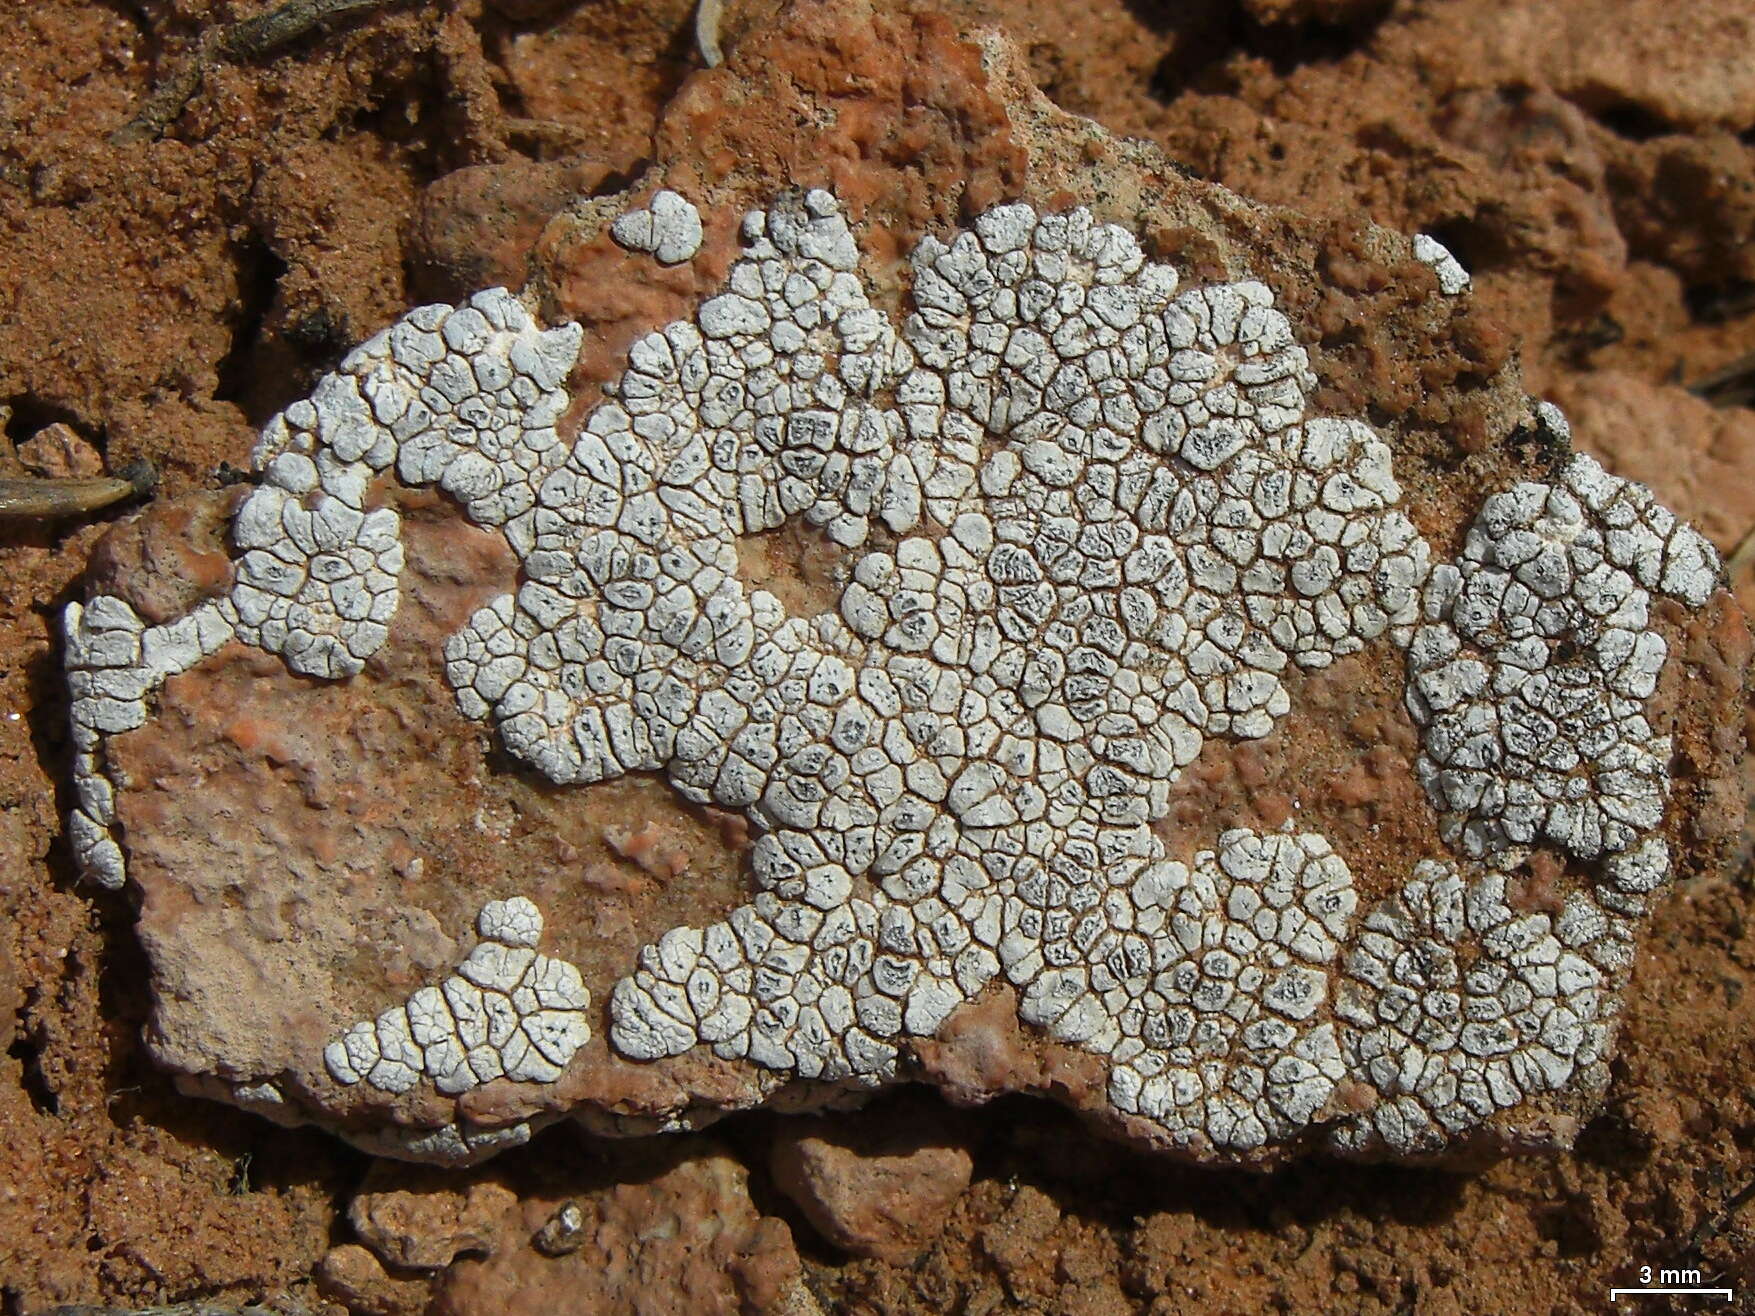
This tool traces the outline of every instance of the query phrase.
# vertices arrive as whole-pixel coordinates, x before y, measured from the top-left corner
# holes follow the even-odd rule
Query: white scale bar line
[[[1611,1300],[1615,1300],[1621,1295],[1723,1295],[1728,1301],[1734,1294],[1734,1290],[1726,1288],[1612,1288],[1610,1292]]]

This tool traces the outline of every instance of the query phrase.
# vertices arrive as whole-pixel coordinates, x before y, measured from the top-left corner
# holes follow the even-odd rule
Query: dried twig
[[[158,138],[181,113],[199,89],[208,70],[220,64],[242,62],[258,58],[305,35],[327,19],[375,9],[388,0],[287,0],[276,8],[205,33],[195,56],[187,65],[159,83],[133,118],[110,136],[111,144],[122,145]]]
[[[1717,407],[1747,406],[1755,402],[1755,352],[1735,360],[1689,385],[1689,390]]]
[[[84,478],[0,478],[0,520],[26,519],[43,520],[92,513],[131,498],[149,496],[157,481],[151,468],[146,462],[136,462],[123,469],[117,476]]]

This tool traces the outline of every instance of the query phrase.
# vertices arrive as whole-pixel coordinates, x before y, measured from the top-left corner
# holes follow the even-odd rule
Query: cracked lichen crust
[[[79,871],[104,886],[118,890],[125,882],[126,862],[116,832],[115,785],[105,769],[104,738],[140,727],[148,720],[147,696],[168,678],[184,671],[234,638],[239,618],[230,600],[205,603],[186,616],[166,625],[148,625],[125,600],[101,594],[86,604],[70,603],[63,616],[64,655],[70,695],[70,725],[75,803],[69,819],[69,834]]]
[[[1421,861],[1407,886],[1368,915],[1346,963],[1339,999],[1347,1071],[1367,1081],[1380,1098],[1370,1113],[1336,1128],[1332,1143],[1346,1151],[1389,1149],[1403,1154],[1440,1152],[1449,1140],[1535,1094],[1561,1090],[1588,1074],[1600,1083],[1621,987],[1632,960],[1632,925],[1579,891],[1569,895],[1559,913],[1517,912],[1508,902],[1506,873],[1488,871],[1468,878],[1441,862]],[[1667,869],[1667,855],[1649,857]]]
[[[1456,563],[1438,565],[1404,510],[1388,444],[1362,420],[1313,412],[1311,363],[1266,285],[1247,279],[1192,287],[1092,212],[1005,205],[912,250],[909,311],[897,321],[870,300],[852,230],[830,193],[793,191],[743,219],[744,253],[696,312],[638,340],[573,439],[557,435],[581,330],[538,327],[504,289],[409,313],[268,426],[254,456],[260,482],[234,519],[237,575],[229,594],[168,627],[150,627],[113,597],[67,611],[78,792],[74,846],[88,873],[119,885],[124,868],[102,738],[141,725],[152,686],[236,638],[279,653],[293,672],[340,681],[360,671],[393,626],[403,554],[395,511],[371,505],[376,480],[439,484],[479,524],[500,527],[522,566],[518,588],[481,606],[444,647],[444,672],[464,715],[492,724],[509,753],[564,786],[661,771],[685,799],[746,814],[753,898],[708,927],[676,927],[643,948],[607,994],[608,1041],[624,1058],[651,1062],[701,1049],[781,1075],[863,1087],[902,1078],[910,1039],[930,1038],[964,1004],[1006,983],[1033,1029],[1103,1059],[1109,1110],[1150,1141],[1208,1159],[1259,1160],[1292,1143],[1367,1155],[1426,1156],[1515,1123],[1527,1100],[1599,1088],[1638,921],[1666,875],[1667,745],[1648,706],[1668,649],[1646,621],[1652,591],[1698,608],[1716,585],[1716,557],[1645,492],[1578,457],[1486,501]],[[1406,648],[1406,703],[1422,734],[1420,773],[1455,861],[1414,863],[1367,899],[1332,841],[1310,830],[1234,831],[1167,849],[1171,787],[1209,743],[1265,737],[1292,708],[1290,677],[1377,642]],[[499,1078],[554,1079],[586,1040],[584,986],[570,966],[534,955],[535,908],[514,899],[483,911],[482,942],[453,980],[346,1032],[326,1052],[331,1075],[395,1094],[426,1079],[446,1094]],[[743,578],[738,542],[797,519],[846,553],[834,608],[801,616]],[[1517,868],[1545,845],[1577,866],[1556,913],[1528,913],[1512,897]],[[567,979],[559,1033],[526,1038],[516,998],[538,963]],[[681,212],[660,193],[615,236],[664,260],[658,220]]]
[[[1246,894],[1229,894],[1187,956],[1167,964],[1166,910],[1139,895],[1176,883],[1152,824],[1168,811],[1168,787],[1210,736],[1261,737],[1291,705],[1281,675],[1293,664],[1316,668],[1416,619],[1426,546],[1400,511],[1387,447],[1362,423],[1307,415],[1308,362],[1264,286],[1250,282],[1180,290],[1175,271],[1146,261],[1132,235],[1081,210],[1044,217],[1025,205],[997,208],[949,243],[925,238],[912,255],[914,310],[897,334],[866,300],[849,231],[828,194],[812,192],[746,219],[747,254],[697,315],[635,345],[628,372],[588,419],[553,510],[570,534],[521,594],[486,607],[449,654],[465,711],[497,718],[510,749],[566,781],[661,767],[690,798],[750,811],[757,899],[722,924],[667,933],[612,993],[612,1042],[647,1060],[698,1046],[810,1078],[875,1083],[894,1078],[903,1040],[929,1034],[1001,973],[1021,990],[1021,1015],[1059,1039],[1111,1057],[1117,1096],[1179,1140],[1251,1150],[1297,1129],[1324,1103],[1339,1071],[1324,974],[1352,906],[1345,868],[1316,836],[1227,837],[1222,857],[1310,904],[1245,912]],[[737,579],[735,540],[796,514],[856,548],[880,525],[892,541],[857,558],[835,614],[797,618]],[[1190,1014],[1207,1001],[1230,962],[1233,995],[1196,1029]]]
[[[459,307],[422,306],[356,349],[313,392],[267,423],[251,456],[258,482],[234,516],[230,536],[239,555],[229,593],[168,624],[148,626],[124,600],[107,595],[67,607],[63,623],[70,694],[76,802],[69,827],[81,871],[107,887],[119,888],[127,876],[102,738],[143,725],[149,696],[163,683],[235,639],[280,655],[293,672],[325,679],[350,678],[383,644],[397,607],[404,554],[396,510],[372,504],[372,484],[393,470],[408,484],[435,482],[455,496],[477,523],[502,527],[511,542],[529,551],[537,485],[567,454],[554,428],[569,401],[562,383],[577,357],[582,332],[577,325],[541,330],[506,289],[489,289]]]
[[[616,242],[629,249],[650,253],[660,264],[671,265],[691,260],[702,243],[703,228],[697,208],[675,191],[661,190],[654,194],[648,206],[622,215],[611,225],[611,233]]]
[[[1699,608],[1717,585],[1718,555],[1696,531],[1679,523],[1644,487],[1611,476],[1587,455],[1567,459],[1555,484],[1528,482],[1486,499],[1457,563],[1436,568],[1423,598],[1426,621],[1410,645],[1407,706],[1424,734],[1417,772],[1437,809],[1444,839],[1474,857],[1544,840],[1587,860],[1622,850],[1661,821],[1669,784],[1670,738],[1656,733],[1643,711],[1667,658],[1666,640],[1648,626],[1652,590]]]
[[[1437,278],[1440,291],[1447,296],[1455,296],[1467,291],[1473,282],[1470,274],[1444,245],[1428,234],[1420,233],[1412,237],[1412,251],[1415,257],[1432,268]]]
[[[440,1093],[455,1095],[502,1077],[521,1082],[553,1082],[591,1036],[586,1014],[590,998],[576,965],[537,953],[544,922],[535,904],[522,896],[486,904],[477,918],[480,940],[443,984],[420,988],[408,1000],[348,1029],[325,1049],[324,1059],[330,1075],[343,1086],[364,1082],[387,1093],[402,1093],[427,1078]]]
[[[1328,1014],[1329,972],[1357,908],[1351,872],[1322,836],[1311,834],[1262,836],[1235,830],[1221,837],[1219,850],[1199,852],[1191,868],[1168,860],[1144,868],[1131,890],[1144,943],[1087,977],[1083,969],[1046,973],[1031,986],[1035,996],[1070,998],[1085,1010],[1085,1020],[1035,1008],[1052,1032],[1096,1045],[1114,1059],[1108,1094],[1116,1108],[1162,1123],[1184,1140],[1203,1138],[1217,1148],[1253,1149],[1298,1133],[1327,1102],[1345,1072],[1335,1024]],[[1149,974],[1127,957],[1150,957]],[[1026,1018],[1035,1003],[1025,995]]]

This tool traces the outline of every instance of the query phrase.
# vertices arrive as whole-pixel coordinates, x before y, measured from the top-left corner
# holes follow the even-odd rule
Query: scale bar
[[[1727,1288],[1613,1288],[1609,1291],[1612,1302],[1622,1295],[1722,1295],[1728,1302],[1734,1295],[1734,1290]]]

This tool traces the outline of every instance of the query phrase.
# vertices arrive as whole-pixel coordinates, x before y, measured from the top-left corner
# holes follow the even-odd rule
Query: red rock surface
[[[174,3],[147,12],[71,2],[1,15],[0,93],[12,131],[0,136],[0,392],[15,408],[6,435],[20,445],[57,419],[98,445],[110,469],[144,455],[164,469],[168,493],[220,486],[268,410],[302,394],[345,343],[407,306],[402,243],[442,270],[456,250],[414,229],[415,208],[447,174],[512,156],[638,165],[662,104],[689,72],[686,4],[464,7],[477,46],[410,9],[341,22],[279,58],[217,71],[162,141],[122,148],[107,141],[158,77],[186,58],[203,23],[262,7]],[[1746,65],[1724,57],[1748,12],[1742,4],[1508,6],[1477,0],[1418,6],[1249,5],[1255,26],[1228,3],[1089,7],[997,2],[947,6],[952,23],[997,19],[1024,41],[1034,76],[1063,107],[1160,144],[1197,174],[1357,231],[1364,221],[1438,231],[1471,267],[1501,353],[1515,343],[1531,385],[1574,410],[1581,442],[1639,470],[1729,549],[1747,531],[1746,482],[1729,480],[1746,411],[1707,415],[1674,392],[1753,350],[1749,197],[1755,171]],[[976,1178],[923,1263],[909,1269],[807,1255],[809,1283],[830,1302],[885,1311],[1128,1310],[1591,1311],[1641,1263],[1691,1265],[1747,1291],[1752,1275],[1750,1035],[1743,1018],[1755,959],[1747,869],[1695,875],[1661,915],[1640,966],[1610,1102],[1571,1157],[1508,1163],[1469,1177],[1307,1167],[1263,1179],[1149,1171],[1038,1104],[1002,1102],[972,1141]],[[73,883],[60,831],[65,752],[51,619],[84,569],[101,527],[4,527],[0,852],[8,874],[0,981],[12,1042],[0,1069],[0,1127],[20,1155],[0,1192],[0,1286],[26,1312],[64,1301],[143,1301],[287,1291],[325,1302],[311,1284],[361,1164],[331,1141],[181,1098],[144,1059],[144,966],[125,909]],[[730,44],[761,38],[773,11],[756,4],[729,16]],[[584,868],[612,887],[649,880],[604,853]],[[756,1123],[733,1145],[760,1181],[766,1125]],[[1645,403],[1673,448],[1615,421]],[[1690,660],[1723,664],[1740,642],[1728,630]],[[1390,384],[1408,363],[1357,354]],[[523,203],[492,203],[516,234]],[[273,175],[290,160],[303,188]]]
[[[913,1261],[936,1240],[957,1200],[968,1187],[972,1170],[966,1131],[940,1107],[919,1100],[885,1110],[880,1118],[849,1116],[791,1119],[776,1131],[769,1167],[777,1189],[789,1196],[823,1238],[849,1254],[903,1265]]]
[[[518,1199],[514,1193],[500,1184],[482,1181],[459,1185],[395,1172],[385,1168],[383,1187],[368,1181],[353,1198],[348,1216],[356,1234],[386,1266],[402,1270],[441,1270],[461,1256],[490,1254],[499,1244],[503,1218]]]
[[[434,1316],[468,1316],[499,1311],[509,1316],[538,1316],[558,1312],[625,1312],[633,1316],[663,1316],[682,1311],[724,1316],[742,1312],[773,1312],[791,1316],[815,1316],[818,1306],[801,1284],[799,1260],[786,1224],[757,1210],[749,1195],[746,1169],[723,1150],[699,1139],[681,1139],[633,1160],[614,1158],[618,1181],[597,1187],[527,1189],[503,1215],[500,1244],[485,1257],[458,1262],[440,1281]],[[568,1201],[577,1206],[583,1222],[579,1246],[548,1256],[531,1241],[549,1218]]]
[[[748,897],[741,855],[657,780],[632,777],[577,792],[556,791],[503,763],[495,737],[457,712],[440,656],[473,611],[517,586],[517,564],[498,534],[469,524],[445,499],[386,483],[379,495],[402,512],[408,568],[390,639],[357,679],[315,683],[285,671],[276,658],[233,644],[165,684],[147,725],[108,743],[120,831],[140,900],[137,934],[152,966],[151,1054],[192,1092],[229,1097],[285,1123],[314,1119],[370,1149],[465,1159],[423,1149],[436,1130],[519,1141],[567,1112],[594,1129],[628,1133],[695,1123],[762,1104],[809,1109],[835,1091],[695,1049],[665,1061],[632,1064],[611,1047],[605,1003],[640,949],[671,928],[715,923]],[[536,297],[589,330],[575,392],[601,387],[632,337],[700,302],[723,276],[741,214],[771,197],[777,181],[830,188],[849,212],[879,304],[899,321],[905,250],[1002,200],[1021,197],[1046,209],[1084,203],[1125,224],[1191,279],[1263,277],[1309,345],[1321,412],[1383,417],[1410,515],[1443,555],[1487,493],[1544,473],[1540,451],[1515,438],[1531,422],[1505,335],[1464,300],[1438,296],[1434,274],[1392,233],[1263,207],[1181,175],[1164,156],[1056,110],[1030,86],[1015,49],[993,30],[965,35],[941,15],[843,2],[801,6],[745,43],[726,67],[687,81],[663,112],[650,174],[624,193],[531,217],[565,187],[553,173],[482,164],[450,175],[424,213],[530,186],[482,236],[483,260],[508,273],[522,232]],[[1326,672],[1291,678],[1293,712],[1267,738],[1236,746],[1215,738],[1175,787],[1160,841],[1185,862],[1231,825],[1320,831],[1352,867],[1366,908],[1406,881],[1411,857],[1442,854],[1433,814],[1414,779],[1400,652],[1384,642]],[[490,1082],[457,1097],[420,1082],[400,1093],[339,1079],[324,1049],[350,1025],[443,978],[468,950],[474,910],[514,894],[533,900],[548,922],[542,952],[579,967],[594,1006],[592,1036],[556,1083]],[[1224,1149],[1174,1142],[1160,1126],[1114,1107],[1105,1063],[1034,1029],[980,1026],[1019,1006],[1022,990],[1001,984],[914,1046],[921,1078],[941,1075],[965,1101],[1040,1090],[1143,1145],[1223,1161]],[[211,495],[164,502],[102,547],[92,591],[116,593],[156,620],[227,584],[229,569]],[[654,179],[685,189],[706,209],[707,243],[699,259],[662,270],[612,240],[605,222],[643,196]],[[1729,659],[1718,682],[1668,685],[1662,709],[1697,777],[1717,778],[1730,760],[1703,720],[1712,701],[1742,687]],[[1506,1122],[1503,1146],[1570,1140],[1603,1084],[1595,1073]],[[1672,827],[1684,872],[1715,862],[1730,823],[1709,797],[1681,791]],[[1244,1156],[1265,1164],[1320,1140],[1315,1126]],[[1709,634],[1713,614],[1673,620]],[[428,227],[435,254],[457,236]]]

